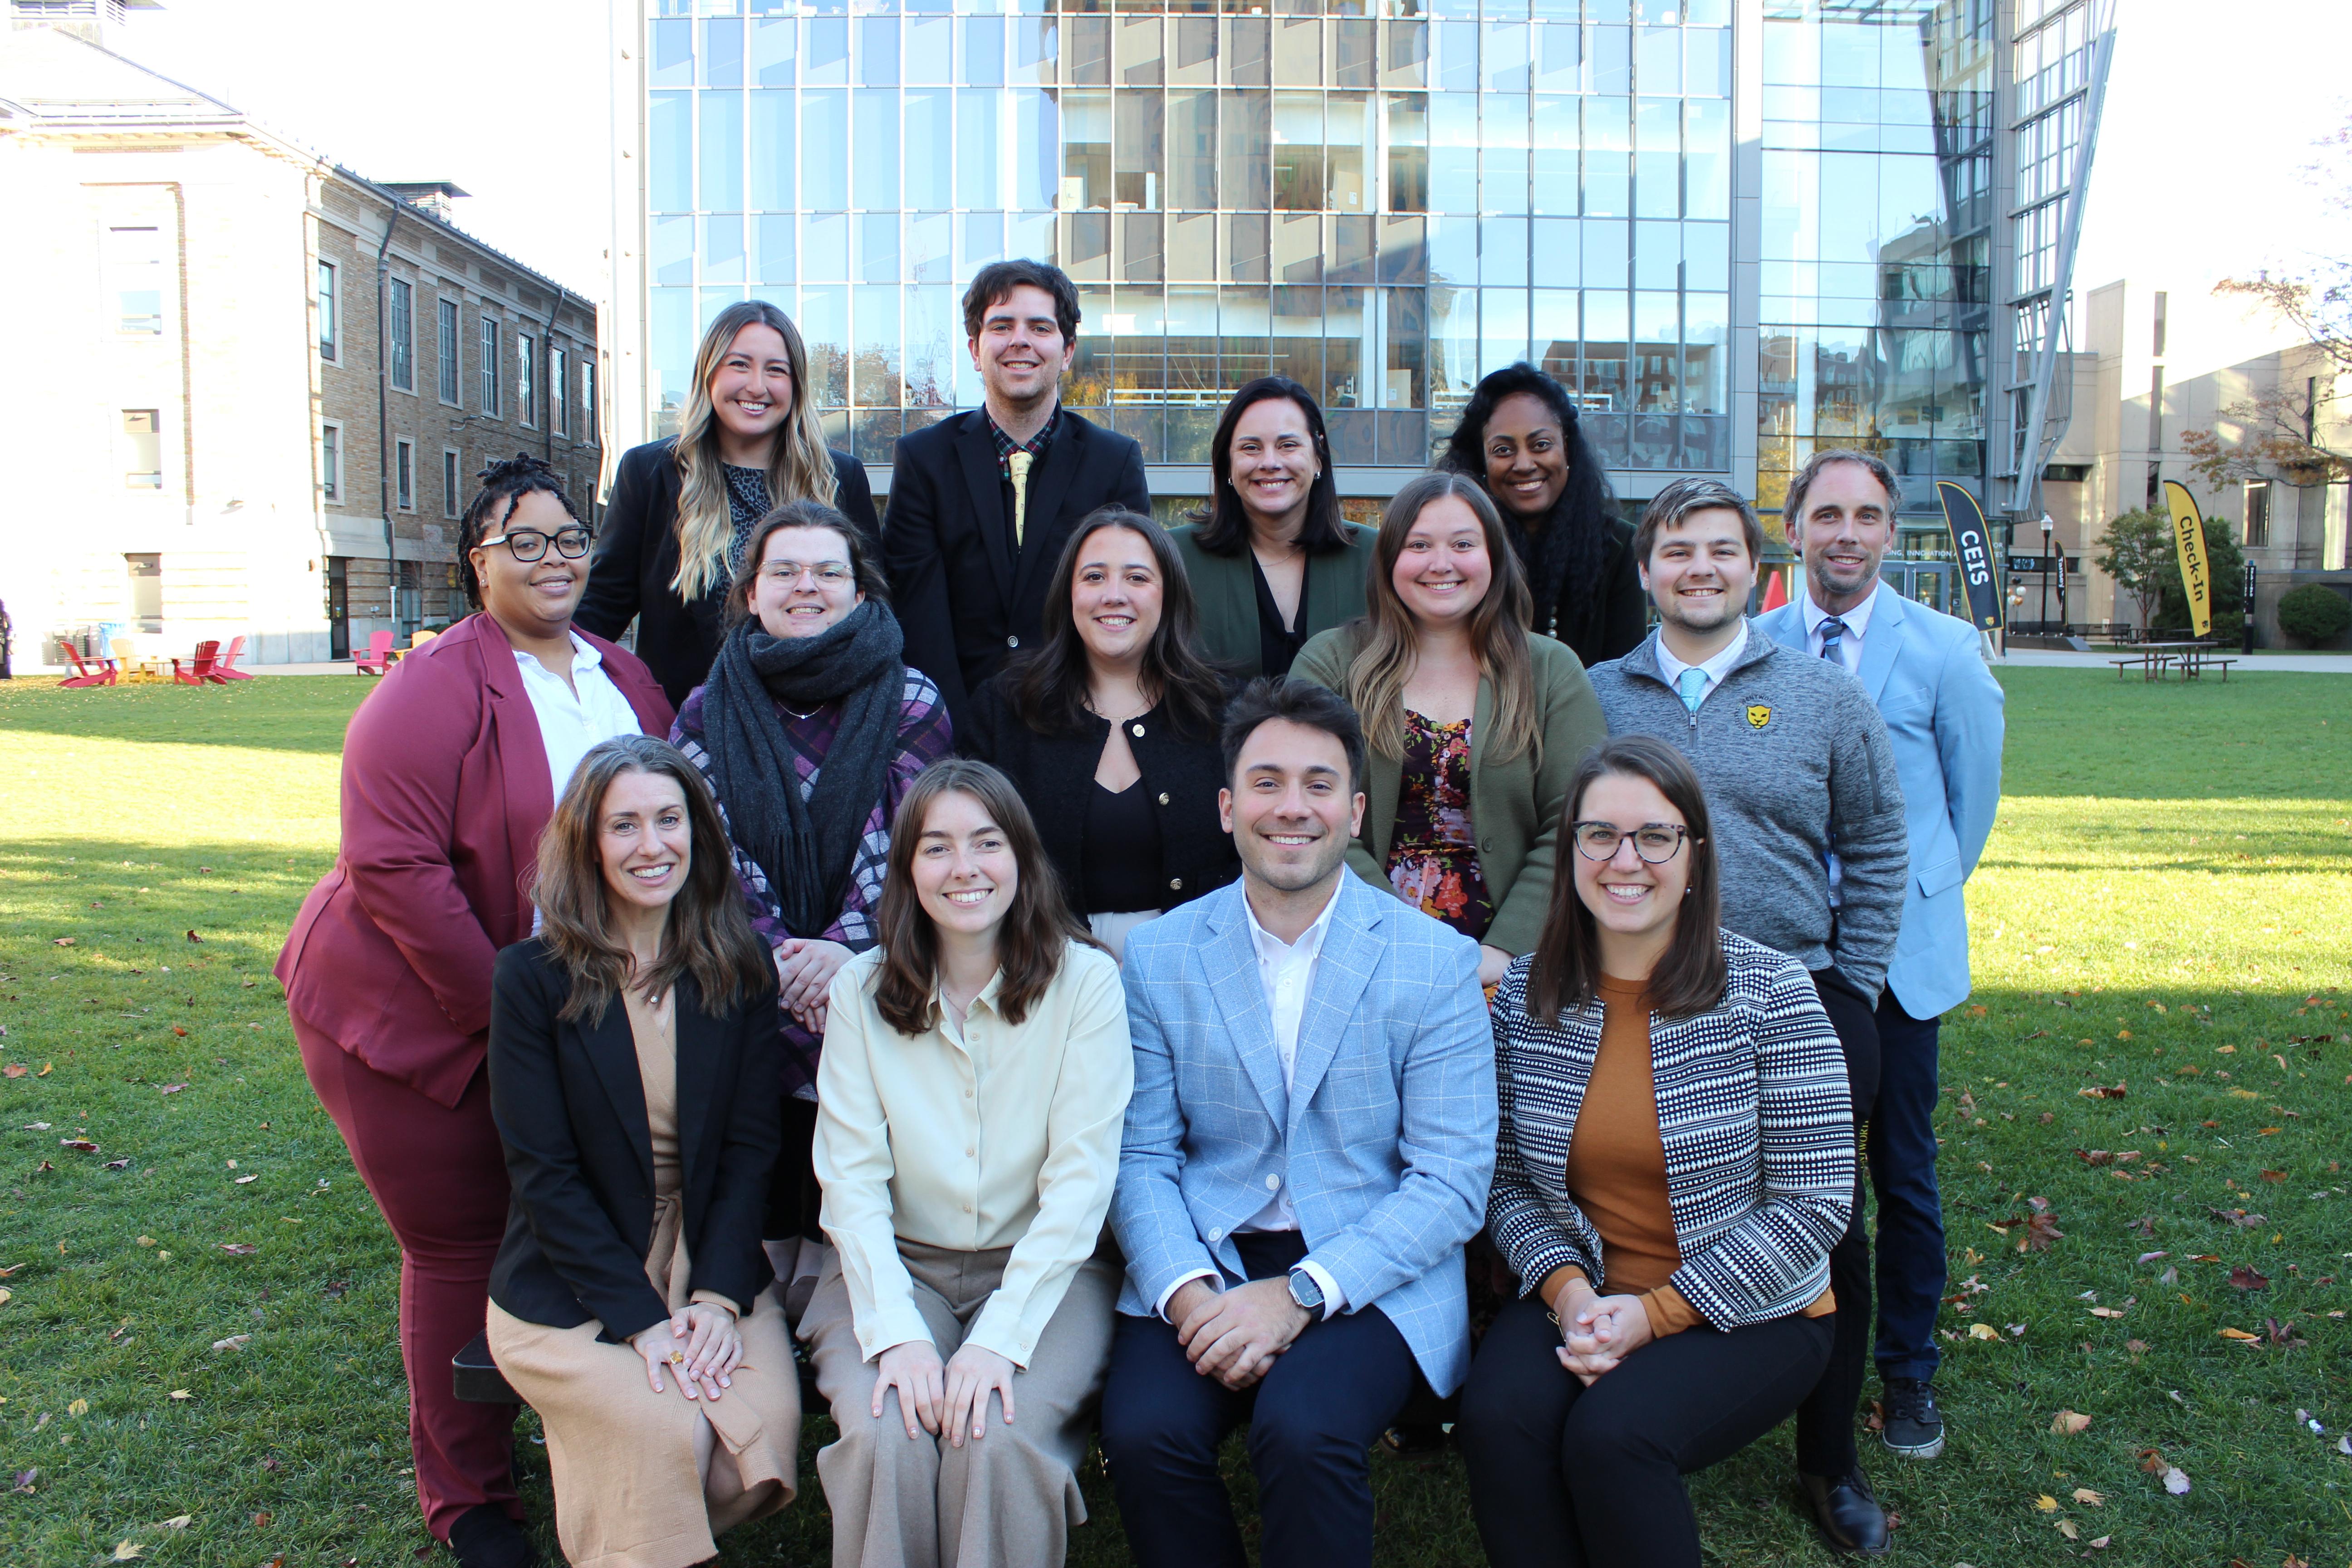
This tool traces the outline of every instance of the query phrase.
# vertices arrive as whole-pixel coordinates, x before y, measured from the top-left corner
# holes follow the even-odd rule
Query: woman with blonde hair
[[[1587,751],[1605,738],[1607,728],[1580,662],[1564,643],[1528,633],[1531,595],[1493,502],[1471,478],[1443,471],[1422,475],[1402,488],[1387,508],[1375,546],[1364,617],[1316,637],[1301,652],[1292,673],[1344,694],[1360,712],[1370,757],[1363,823],[1349,861],[1360,875],[1481,943],[1480,981],[1492,989],[1510,959],[1533,950],[1550,902],[1559,811],[1569,781]]]
[[[794,1496],[800,1397],[792,1346],[761,1240],[761,1221],[779,1139],[771,964],[742,911],[717,804],[691,763],[666,742],[635,735],[604,742],[586,753],[540,843],[535,889],[541,929],[498,958],[488,1034],[488,1093],[512,1188],[512,1211],[491,1277],[487,1336],[498,1367],[541,1416],[552,1474],[559,1538],[568,1562],[607,1568],[683,1568],[712,1558],[717,1532],[782,1508]]]
[[[840,510],[878,552],[880,529],[864,465],[847,452],[828,449],[808,376],[806,350],[796,326],[774,305],[754,299],[728,306],[714,318],[700,342],[679,434],[632,448],[620,461],[577,620],[595,635],[617,638],[635,618],[639,624],[635,647],[676,707],[705,679],[724,637],[724,605],[751,528],[776,506],[809,499]]]
[[[898,806],[877,947],[845,964],[832,984],[814,1152],[825,1230],[836,1247],[799,1329],[840,1435],[816,1459],[832,1516],[835,1568],[1050,1568],[1064,1562],[1069,1528],[1087,1518],[1076,1471],[1089,1447],[1092,1408],[1104,1381],[1122,1270],[1104,1237],[1135,1068],[1118,967],[1071,913],[1029,814],[1006,776],[983,763],[951,758],[926,769]]]

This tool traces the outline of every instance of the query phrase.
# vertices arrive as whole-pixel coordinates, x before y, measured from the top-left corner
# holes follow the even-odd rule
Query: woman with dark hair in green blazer
[[[1378,533],[1365,616],[1315,637],[1300,653],[1292,674],[1344,694],[1360,711],[1370,754],[1364,820],[1349,861],[1360,875],[1481,943],[1480,981],[1491,990],[1510,960],[1535,948],[1551,900],[1556,836],[1567,788],[1585,753],[1606,738],[1606,724],[1580,663],[1566,644],[1529,633],[1530,592],[1492,500],[1467,476],[1436,471],[1409,481],[1390,503]]]
[[[1375,531],[1342,519],[1322,413],[1307,388],[1286,377],[1267,376],[1246,383],[1232,398],[1213,437],[1211,457],[1215,492],[1207,510],[1171,531],[1198,604],[1201,652],[1235,677],[1286,675],[1307,640],[1362,614]]]

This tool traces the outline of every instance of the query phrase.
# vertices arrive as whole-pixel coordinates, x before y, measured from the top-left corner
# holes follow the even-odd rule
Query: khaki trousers
[[[1006,1426],[993,1399],[986,1436],[956,1446],[920,1431],[909,1440],[892,1389],[877,1419],[871,1413],[878,1365],[863,1358],[837,1253],[827,1263],[799,1329],[842,1436],[817,1455],[817,1469],[833,1515],[834,1568],[1038,1568],[1065,1562],[1068,1530],[1087,1518],[1075,1474],[1089,1443],[1088,1415],[1105,1380],[1120,1269],[1101,1254],[1079,1267],[1014,1384],[1015,1421]],[[899,1253],[914,1281],[916,1302],[942,1361],[952,1358],[978,1313],[1001,1281],[1011,1248],[961,1253],[900,1239]]]

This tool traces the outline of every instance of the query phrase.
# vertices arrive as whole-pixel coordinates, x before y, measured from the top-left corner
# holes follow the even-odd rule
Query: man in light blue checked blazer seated
[[[1463,1248],[1483,1222],[1497,1135],[1494,1047],[1473,942],[1347,873],[1344,855],[1361,822],[1364,744],[1354,710],[1328,689],[1286,680],[1254,682],[1226,716],[1223,808],[1244,867],[1243,879],[1139,928],[1128,940],[1124,967],[1136,1070],[1111,1219],[1129,1263],[1102,1406],[1102,1441],[1133,1554],[1142,1568],[1241,1568],[1246,1559],[1216,1458],[1223,1436],[1246,1419],[1266,1561],[1291,1568],[1370,1563],[1374,1524],[1367,1451],[1423,1381],[1442,1395],[1460,1386],[1469,1360]]]

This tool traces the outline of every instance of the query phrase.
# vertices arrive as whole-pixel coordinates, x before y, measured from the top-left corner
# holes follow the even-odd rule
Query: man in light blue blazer
[[[1942,1450],[1945,1428],[1931,1387],[1939,1359],[1931,1331],[1947,1277],[1931,1120],[1937,1095],[1938,1016],[1966,1000],[1970,989],[1964,887],[1987,842],[2000,799],[2004,695],[1979,652],[1980,636],[1970,625],[1909,600],[1879,582],[1879,565],[1894,537],[1897,481],[1880,459],[1855,450],[1828,450],[1814,455],[1791,482],[1784,517],[1807,569],[1804,595],[1756,622],[1775,642],[1843,663],[1866,688],[1888,728],[1906,806],[1911,867],[1895,950],[1876,1015],[1882,1047],[1882,1075],[1866,1160],[1878,1204],[1875,1358],[1885,1390],[1883,1443],[1902,1457],[1931,1458]]]
[[[1354,710],[1334,692],[1287,679],[1253,682],[1228,710],[1221,805],[1244,868],[1242,879],[1138,929],[1128,940],[1123,965],[1137,1073],[1110,1218],[1128,1263],[1102,1406],[1102,1443],[1135,1559],[1146,1568],[1244,1568],[1244,1548],[1216,1459],[1222,1438],[1244,1419],[1259,1488],[1263,1560],[1293,1568],[1370,1565],[1374,1527],[1367,1451],[1423,1381],[1442,1395],[1460,1386],[1469,1360],[1463,1248],[1483,1222],[1497,1135],[1494,1050],[1473,942],[1347,873],[1345,857],[1363,813],[1364,744]]]

